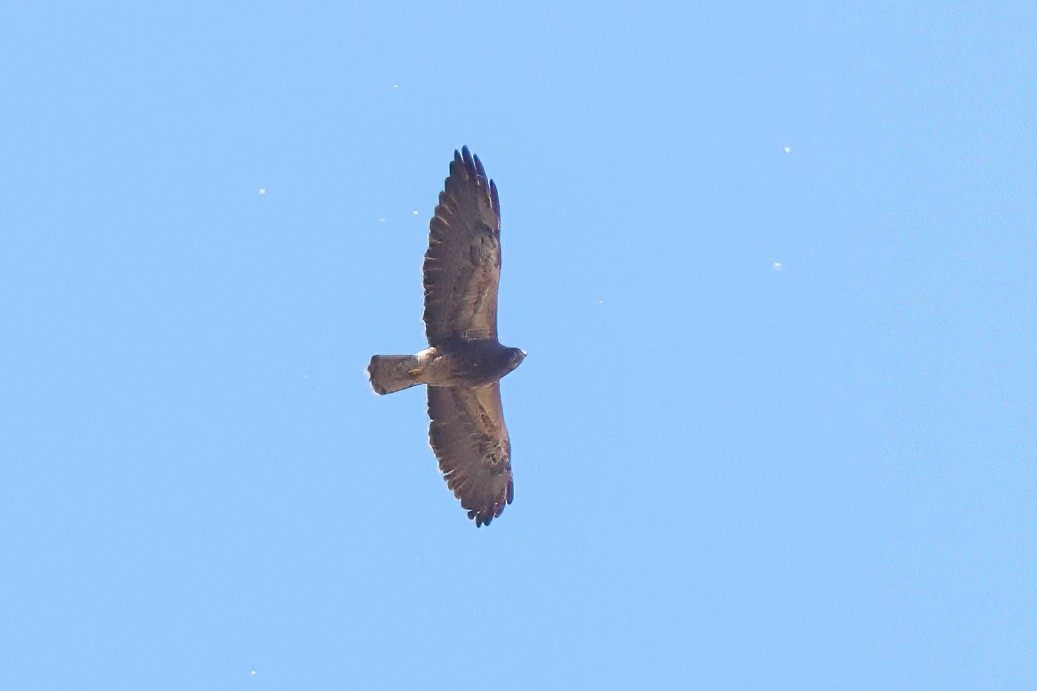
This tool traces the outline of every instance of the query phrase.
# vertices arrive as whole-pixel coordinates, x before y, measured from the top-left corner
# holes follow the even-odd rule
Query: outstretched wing
[[[430,419],[430,443],[449,487],[478,526],[488,524],[502,513],[506,504],[511,504],[514,495],[510,458],[510,443],[502,412],[499,384],[476,388],[428,386],[428,412]]]
[[[424,297],[424,320],[429,343],[434,346],[448,338],[485,339],[497,337],[497,304],[501,262],[500,239],[500,207],[495,183],[487,177],[481,161],[464,146],[454,157],[430,225],[429,248],[425,255],[423,267]]]

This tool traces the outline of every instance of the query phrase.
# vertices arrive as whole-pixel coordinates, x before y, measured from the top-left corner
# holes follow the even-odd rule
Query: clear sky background
[[[138,690],[416,688],[1037,688],[1037,140],[1037,10],[1032,3],[797,3],[777,9],[755,4],[545,2],[13,3],[0,10],[0,688]],[[430,217],[455,147],[478,152],[502,193],[504,266],[500,300],[500,340],[530,353],[502,385],[516,480],[516,501],[490,527],[477,530],[447,490],[428,445],[423,391],[373,396],[362,371],[371,354],[422,349],[420,265]]]

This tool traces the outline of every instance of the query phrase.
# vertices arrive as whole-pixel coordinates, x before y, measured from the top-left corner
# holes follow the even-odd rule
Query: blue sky
[[[993,8],[979,3],[731,4],[704,9],[691,3],[6,3],[0,11],[0,548],[0,687],[7,689],[680,688],[1037,688],[1037,431],[1037,141],[1037,11],[1028,3]],[[492,526],[477,531],[445,488],[428,445],[423,392],[374,397],[362,373],[370,354],[422,348],[420,265],[430,216],[454,149],[468,143],[502,192],[501,340],[530,354],[502,385],[516,478],[516,500]]]

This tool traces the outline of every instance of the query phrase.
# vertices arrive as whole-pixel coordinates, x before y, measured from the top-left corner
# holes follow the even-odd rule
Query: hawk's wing
[[[488,179],[479,158],[471,155],[466,146],[454,156],[430,226],[429,246],[423,263],[424,299],[424,320],[429,343],[434,346],[448,338],[485,339],[497,337],[497,299],[501,263],[500,240],[500,207],[495,183]]]
[[[428,412],[430,419],[430,443],[449,487],[478,526],[489,523],[502,513],[505,506],[513,501],[513,486],[510,459],[510,443],[502,412],[499,384],[478,388],[428,386]]]

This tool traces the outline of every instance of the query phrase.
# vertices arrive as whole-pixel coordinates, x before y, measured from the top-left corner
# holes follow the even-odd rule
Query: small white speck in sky
[[[255,676],[257,674],[256,670],[251,670],[250,673],[251,676]]]
[[[414,210],[410,213],[413,215],[418,215],[420,211]]]
[[[771,264],[771,268],[775,271],[779,271],[783,268],[781,262],[774,262]]]
[[[785,146],[784,149],[784,153],[786,154],[790,154],[791,152],[791,147],[787,146]]]
[[[266,188],[262,187],[260,189],[259,187],[258,194],[261,195],[266,195],[267,191]]]

